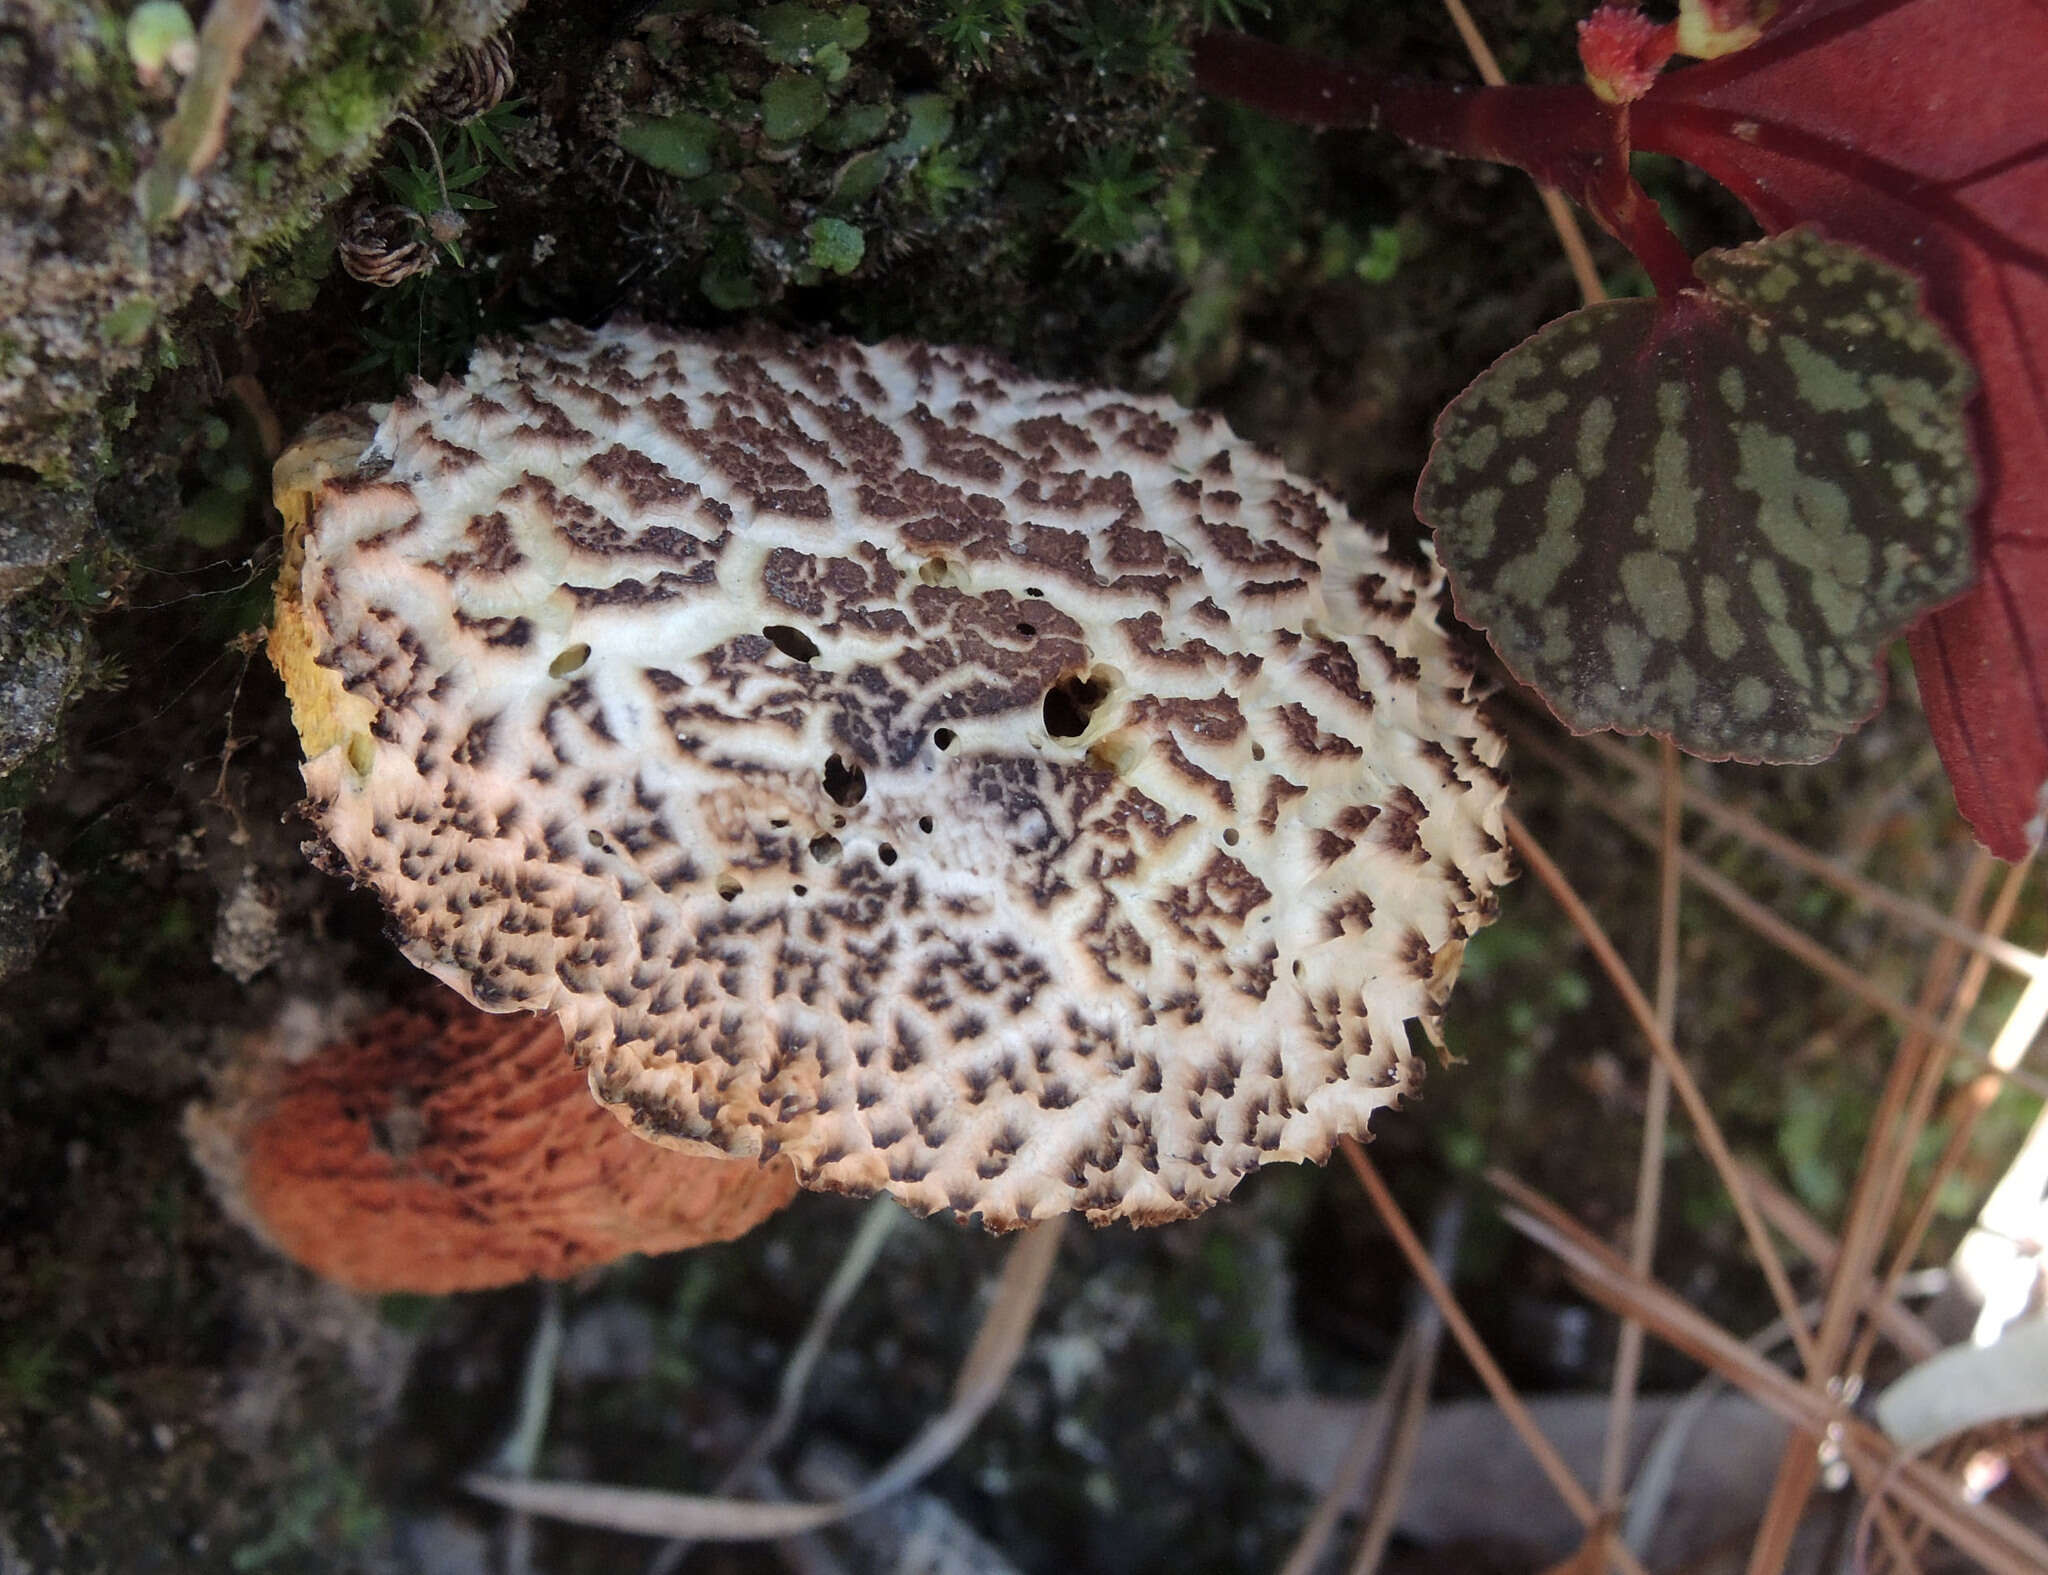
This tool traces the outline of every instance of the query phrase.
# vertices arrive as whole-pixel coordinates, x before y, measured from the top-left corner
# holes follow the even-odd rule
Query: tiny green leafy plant
[[[955,63],[965,70],[988,70],[1004,46],[1023,37],[1030,0],[953,0],[933,25],[933,31],[949,51]]]
[[[633,210],[639,234],[661,238],[634,291],[681,285],[719,311],[760,309],[804,289],[862,333],[919,331],[1009,345],[1044,328],[1044,296],[1057,274],[1122,275],[1119,289],[1148,314],[1170,283],[1164,206],[1199,167],[1187,50],[1194,9],[1183,0],[924,0],[898,7],[810,3],[659,7],[639,27],[644,66],[605,104],[622,210]],[[973,282],[932,304],[884,286],[892,272],[934,277],[930,263]]]
[[[518,163],[504,139],[529,125],[525,98],[515,98],[502,101],[453,127],[457,147],[464,161],[480,166],[493,163],[506,170],[514,170]]]
[[[358,332],[365,354],[348,370],[356,376],[434,378],[461,365],[482,333],[510,322],[490,323],[477,280],[468,275],[467,216],[493,211],[497,205],[479,189],[493,173],[517,171],[517,162],[506,140],[528,123],[521,99],[501,102],[463,122],[430,130],[406,116],[415,136],[396,140],[394,159],[376,170],[376,179],[397,205],[397,237],[431,250],[425,264],[377,293],[375,316]],[[432,266],[437,259],[454,265],[450,270]]]
[[[489,174],[488,152],[493,145],[503,154],[503,145],[492,132],[489,142],[477,142],[464,126],[451,139],[445,152],[438,139],[427,135],[425,161],[410,143],[399,143],[399,162],[379,169],[377,177],[397,201],[414,215],[417,225],[458,267],[467,266],[459,241],[467,224],[461,215],[490,210],[496,205],[473,189]],[[487,116],[471,124],[482,125]]]
[[[1657,732],[1700,754],[1756,760],[1814,759],[1877,705],[1879,647],[1909,628],[1922,697],[1961,809],[1993,852],[2016,859],[2048,835],[2048,496],[2048,103],[2032,73],[2048,42],[2048,13],[2026,0],[1682,0],[1678,21],[1657,25],[1625,5],[1601,5],[1579,32],[1585,84],[1468,89],[1341,65],[1233,34],[1209,34],[1195,50],[1200,85],[1268,113],[1319,126],[1377,126],[1421,147],[1517,165],[1575,199],[1633,252],[1656,298],[1588,307],[1506,356],[1445,413],[1417,498],[1465,610],[1570,726]],[[1669,154],[1712,175],[1748,207],[1770,239],[1694,260],[1631,172],[1634,152]],[[1704,62],[1666,71],[1678,53]]]
[[[357,334],[364,353],[347,370],[376,388],[388,387],[392,380],[419,377],[432,380],[461,367],[479,338],[489,331],[502,331],[515,325],[507,321],[492,322],[473,280],[465,273],[436,270],[409,277],[395,287],[378,293],[374,320],[366,321]]]
[[[1158,183],[1157,173],[1138,167],[1132,149],[1121,146],[1089,153],[1083,172],[1066,182],[1073,208],[1073,217],[1063,233],[1078,249],[1110,253],[1140,238],[1152,217],[1151,195]]]

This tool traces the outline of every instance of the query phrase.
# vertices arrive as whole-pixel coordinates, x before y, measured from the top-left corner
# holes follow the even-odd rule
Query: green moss
[[[793,290],[820,291],[803,308],[869,335],[908,331],[1019,348],[1029,341],[1043,366],[1069,355],[1082,371],[1123,333],[1075,332],[1055,344],[1036,323],[1055,298],[1071,310],[1148,319],[1172,284],[1164,255],[1116,255],[1124,242],[1162,233],[1148,207],[1198,167],[1185,49],[1196,25],[1194,0],[1053,0],[995,6],[986,65],[963,73],[942,33],[952,0],[868,8],[701,0],[645,14],[624,53],[597,73],[605,87],[588,111],[614,129],[611,141],[659,178],[618,181],[616,160],[578,170],[608,203],[578,240],[612,260],[631,252],[634,287],[654,312],[683,295],[727,311],[771,309]],[[1091,177],[1113,183],[1100,193],[1113,213],[1092,215],[1067,183]],[[886,289],[873,259],[887,256],[891,281]],[[853,266],[849,238],[858,233],[861,263]],[[1087,291],[1070,270],[1090,269]]]
[[[1069,178],[1066,184],[1074,214],[1062,234],[1080,249],[1110,253],[1133,243],[1157,221],[1153,205],[1146,200],[1158,183],[1158,173],[1142,168],[1135,150],[1126,146],[1091,153],[1083,173]]]
[[[388,102],[388,86],[368,62],[360,59],[341,62],[316,81],[308,81],[297,105],[297,126],[314,158],[321,160],[333,158],[361,143],[381,127]]]
[[[322,282],[334,271],[335,228],[331,220],[322,219],[310,226],[256,276],[255,288],[273,307],[284,312],[301,312],[313,304]]]
[[[832,13],[800,4],[773,4],[755,13],[751,20],[762,40],[768,58],[783,65],[819,65],[830,81],[838,81],[850,66],[850,56],[869,39],[868,8],[856,4]]]
[[[838,219],[823,216],[808,225],[806,233],[810,241],[809,262],[817,268],[841,275],[850,273],[861,263],[865,250],[865,238],[859,229]]]
[[[63,1370],[56,1340],[45,1337],[25,1336],[12,1339],[0,1351],[0,1416],[44,1409],[52,1405]]]
[[[933,24],[933,31],[958,67],[972,71],[988,69],[1006,45],[1012,45],[1025,38],[1025,21],[1029,0],[951,0]]]
[[[705,298],[721,310],[738,311],[759,305],[762,293],[754,281],[744,238],[729,234],[721,240],[701,272],[699,283]]]
[[[763,134],[773,142],[790,142],[798,140],[822,123],[830,107],[825,88],[814,78],[786,71],[772,80],[763,88],[761,99],[761,122]]]
[[[67,234],[78,236],[74,252],[50,251],[27,283],[29,342],[28,396],[13,403],[0,427],[0,464],[23,464],[50,481],[83,482],[109,415],[102,405],[117,380],[139,369],[160,341],[143,321],[143,300],[152,303],[157,324],[170,320],[199,284],[237,278],[274,246],[299,235],[350,182],[347,164],[365,152],[399,101],[418,87],[457,32],[472,37],[496,15],[505,0],[455,0],[429,17],[418,4],[359,0],[316,7],[296,24],[289,49],[257,43],[234,80],[226,148],[197,178],[207,198],[182,212],[189,185],[167,167],[149,189],[169,228],[164,246],[147,246],[134,193],[148,166],[164,157],[176,120],[167,97],[142,91],[124,27],[136,7],[71,6],[39,0],[26,13],[26,44],[45,65],[28,116],[0,150],[0,207],[51,211],[50,172],[61,169]],[[161,24],[177,29],[177,6],[143,13],[138,47],[149,62],[165,48]]]
[[[708,173],[712,167],[712,150],[719,131],[715,123],[705,116],[686,112],[664,117],[629,121],[614,138],[622,149],[658,171],[685,179],[695,179]]]
[[[101,337],[110,344],[131,347],[141,343],[156,320],[157,304],[147,296],[136,296],[129,299],[107,316],[101,323]]]
[[[350,370],[363,380],[367,392],[387,390],[394,382],[417,376],[431,381],[463,366],[479,337],[490,330],[511,327],[509,319],[495,318],[485,307],[480,278],[458,267],[443,267],[407,279],[395,289],[377,291],[371,302],[372,319],[359,331],[365,353]]]

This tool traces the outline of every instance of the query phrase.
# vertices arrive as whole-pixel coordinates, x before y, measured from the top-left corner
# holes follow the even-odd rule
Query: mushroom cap
[[[791,1158],[803,1183],[962,1212],[1002,1229],[1067,1210],[1146,1223],[1198,1213],[1265,1161],[1319,1159],[1420,1080],[1408,1025],[1434,1031],[1465,940],[1490,917],[1510,863],[1501,838],[1503,742],[1474,705],[1472,670],[1439,628],[1440,574],[1398,562],[1334,500],[1206,416],[1162,400],[1030,379],[989,355],[913,344],[699,336],[622,323],[480,350],[465,381],[413,386],[347,464],[332,429],[279,462],[279,501],[291,534],[274,638],[309,754],[304,774],[329,861],[381,895],[409,957],[489,1009],[556,1012],[597,1096],[646,1138],[699,1152]]]
[[[293,1058],[291,1025],[244,1042],[213,1105],[195,1108],[186,1121],[193,1145],[232,1213],[284,1254],[326,1278],[360,1291],[441,1294],[574,1274],[632,1253],[663,1253],[736,1238],[785,1205],[797,1190],[792,1168],[678,1154],[636,1140],[587,1097],[584,1081],[553,1019],[486,1013],[436,987],[415,1003],[377,1015],[305,1057]]]

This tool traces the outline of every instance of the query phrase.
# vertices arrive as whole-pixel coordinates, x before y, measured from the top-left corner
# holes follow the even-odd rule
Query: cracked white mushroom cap
[[[291,530],[273,643],[309,756],[304,774],[330,862],[379,893],[410,958],[488,1009],[556,1012],[597,1096],[644,1137],[682,1149],[790,1157],[805,1184],[974,1214],[999,1229],[1069,1210],[1147,1224],[1200,1212],[1266,1161],[1319,1159],[1421,1079],[1409,1025],[1434,1033],[1465,939],[1491,917],[1510,863],[1501,839],[1502,741],[1473,705],[1471,670],[1441,632],[1438,578],[1401,565],[1336,502],[1206,416],[1161,400],[1033,380],[979,352],[772,337],[709,338],[623,323],[480,351],[465,382],[415,387],[366,432],[330,424],[280,461],[278,493]]]

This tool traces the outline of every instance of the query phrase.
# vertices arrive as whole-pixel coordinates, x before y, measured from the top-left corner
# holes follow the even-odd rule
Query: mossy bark
[[[0,266],[0,323],[10,324],[0,345],[0,466],[21,467],[54,484],[88,485],[106,454],[107,394],[120,382],[144,382],[172,348],[171,319],[197,290],[227,296],[258,257],[293,240],[349,185],[394,114],[423,89],[456,46],[485,37],[503,21],[512,0],[470,0],[430,7],[421,0],[316,0],[271,17],[222,89],[231,96],[220,155],[193,172],[179,213],[152,223],[144,211],[150,178],[186,145],[166,134],[186,113],[170,80],[145,88],[124,43],[124,6],[63,0],[18,0],[0,44]],[[194,92],[207,86],[203,58]]]
[[[102,489],[137,457],[122,440],[151,384],[199,348],[179,323],[195,295],[226,302],[255,262],[301,236],[349,185],[393,115],[424,88],[458,45],[481,39],[502,21],[513,0],[469,0],[430,8],[413,0],[320,0],[269,18],[244,49],[221,58],[213,20],[199,31],[200,61],[182,90],[169,72],[150,85],[127,49],[124,6],[68,0],[17,0],[0,35],[0,590],[0,802],[27,797],[24,784],[7,780],[25,760],[49,749],[84,661],[79,604],[59,596],[14,600],[100,538],[95,516],[121,509]],[[62,894],[46,855],[21,850],[17,814],[4,831],[13,847],[0,871],[0,978],[25,962]],[[49,654],[67,652],[60,682]]]

